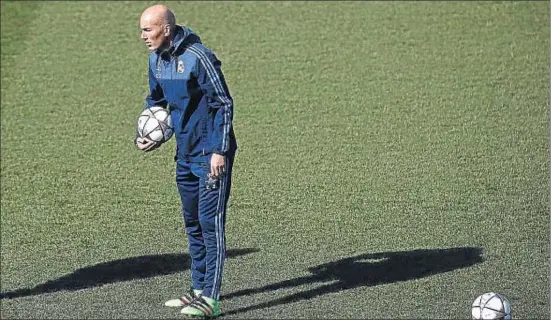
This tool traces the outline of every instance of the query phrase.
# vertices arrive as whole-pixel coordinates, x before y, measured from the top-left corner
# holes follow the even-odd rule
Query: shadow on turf
[[[161,254],[159,255],[150,255],[135,257],[112,261],[78,269],[72,273],[36,286],[33,288],[27,288],[6,292],[0,293],[0,299],[15,298],[36,295],[61,291],[73,291],[100,286],[111,283],[141,279],[162,275],[166,275],[183,271],[190,268],[190,258],[188,254]],[[227,250],[227,257],[230,258],[253,253],[260,250],[248,248],[246,249],[235,249]]]
[[[312,274],[252,289],[240,290],[221,297],[227,299],[239,296],[243,296],[289,288],[315,283],[328,283],[316,288],[288,295],[281,298],[229,311],[224,315],[231,315],[285,304],[314,298],[323,295],[364,286],[372,286],[416,279],[471,266],[483,261],[481,248],[467,247],[439,249],[376,253],[356,256],[312,267],[308,269]]]

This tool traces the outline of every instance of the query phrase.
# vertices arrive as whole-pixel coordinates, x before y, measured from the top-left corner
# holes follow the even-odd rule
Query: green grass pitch
[[[219,56],[235,103],[235,129],[240,147],[234,169],[234,186],[228,209],[227,238],[229,256],[225,264],[222,309],[225,318],[347,318],[428,318],[467,319],[475,296],[490,291],[502,293],[512,302],[513,318],[550,318],[549,287],[550,139],[549,112],[550,37],[549,2],[241,2],[168,2],[180,23],[192,27]],[[1,1],[1,318],[181,318],[177,310],[165,308],[162,303],[188,288],[189,260],[174,178],[174,140],[149,155],[139,152],[132,143],[136,120],[147,90],[147,51],[139,36],[139,15],[151,2],[29,2]]]

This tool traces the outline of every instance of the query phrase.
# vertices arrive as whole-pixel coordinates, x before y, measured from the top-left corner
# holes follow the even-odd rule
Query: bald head
[[[174,35],[176,23],[174,15],[170,9],[164,5],[153,5],[155,6],[148,7],[142,14],[140,19],[141,37],[144,40],[150,51],[155,50],[162,50],[168,47]]]
[[[146,19],[155,24],[160,25],[168,25],[174,27],[176,22],[175,21],[175,16],[169,8],[164,5],[156,5],[149,7],[142,13],[141,20]]]

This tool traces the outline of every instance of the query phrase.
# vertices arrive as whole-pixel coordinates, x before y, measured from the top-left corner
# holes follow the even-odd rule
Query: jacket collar
[[[196,43],[201,43],[200,37],[196,34],[189,28],[184,26],[176,25],[175,30],[175,35],[170,44],[169,48],[158,53],[163,58],[176,55],[180,53],[181,49],[185,48],[186,45]]]

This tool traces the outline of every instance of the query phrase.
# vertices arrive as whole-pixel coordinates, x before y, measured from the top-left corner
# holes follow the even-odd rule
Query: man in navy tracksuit
[[[220,309],[218,305],[225,254],[225,222],[226,206],[230,191],[232,165],[237,146],[232,124],[233,114],[233,102],[221,71],[221,63],[213,53],[201,43],[200,38],[187,27],[176,25],[174,15],[166,6],[156,5],[146,9],[140,18],[141,37],[145,42],[150,52],[149,59],[149,78],[150,92],[146,99],[146,108],[158,105],[167,107],[171,111],[177,143],[176,158],[176,180],[182,203],[182,211],[189,242],[191,261],[192,286],[189,292],[177,299],[166,301],[165,306],[182,308],[181,313],[191,316],[208,317],[220,316]],[[149,151],[159,147],[159,143],[143,138],[136,138],[136,144],[142,151]]]

